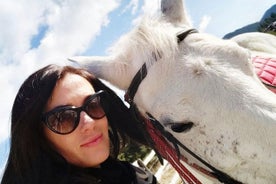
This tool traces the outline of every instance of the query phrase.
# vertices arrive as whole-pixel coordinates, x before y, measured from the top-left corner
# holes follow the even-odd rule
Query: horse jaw
[[[135,98],[135,102],[137,106],[143,113],[148,112],[163,124],[166,122],[194,122],[195,126],[186,132],[180,133],[171,131],[169,127],[166,127],[174,136],[194,152],[218,169],[222,170],[237,179],[246,183],[269,183],[269,181],[275,181],[275,162],[276,144],[275,140],[276,122],[276,105],[275,95],[257,83],[249,76],[245,76],[234,71],[236,69],[226,68],[224,72],[228,76],[232,74],[239,75],[237,78],[231,77],[232,81],[226,82],[222,77],[215,79],[216,82],[207,79],[213,74],[202,68],[202,71],[193,76],[193,73],[188,73],[191,67],[183,69],[178,65],[169,72],[168,71],[167,78],[153,71],[162,64],[162,60],[158,63],[155,63],[148,71],[148,76],[144,79],[137,92]],[[221,66],[215,63],[207,66],[209,70],[218,71],[221,70],[215,66]],[[189,66],[192,66],[195,61],[194,59]],[[268,177],[266,180],[261,177]],[[190,162],[195,162],[191,158]],[[248,80],[243,82],[241,79]],[[184,156],[188,155],[183,152]],[[232,94],[231,90],[235,90]]]
[[[105,80],[116,86],[121,89],[125,90],[128,88],[130,81],[130,77],[125,77],[129,75],[129,72],[127,63],[122,60],[117,59],[113,57],[95,56],[76,56],[68,58],[69,61],[73,62],[92,73],[98,78],[104,79]]]

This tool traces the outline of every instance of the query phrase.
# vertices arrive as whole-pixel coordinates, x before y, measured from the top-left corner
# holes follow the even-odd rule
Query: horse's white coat
[[[120,88],[126,90],[129,86],[132,79],[143,63],[147,62],[148,74],[139,87],[134,100],[142,114],[148,112],[163,124],[174,122],[193,122],[194,126],[188,132],[176,133],[171,131],[169,125],[165,128],[190,149],[213,166],[242,182],[251,184],[258,183],[274,184],[276,180],[276,96],[262,85],[255,73],[252,65],[250,52],[246,48],[252,49],[244,44],[244,49],[237,44],[243,43],[237,38],[232,39],[238,43],[228,40],[224,40],[202,33],[191,34],[178,45],[176,37],[177,32],[190,26],[184,16],[181,1],[174,2],[163,0],[162,2],[164,17],[154,19],[145,17],[137,27],[129,33],[121,38],[113,48],[113,54],[108,57],[74,57],[70,59],[76,61],[86,67],[98,77],[105,79]],[[276,43],[276,38],[272,36],[270,42]],[[270,55],[276,54],[273,50],[269,50]],[[170,11],[163,6],[168,6]],[[183,155],[189,157],[183,151]],[[195,162],[191,158],[189,162]],[[174,3],[179,5],[173,7]]]
[[[246,33],[238,35],[232,38],[232,40],[236,42],[241,46],[248,49],[252,52],[256,52],[260,55],[265,55],[269,54],[275,57],[276,51],[276,47],[275,36],[270,34],[265,34],[258,32],[249,32],[251,33]]]

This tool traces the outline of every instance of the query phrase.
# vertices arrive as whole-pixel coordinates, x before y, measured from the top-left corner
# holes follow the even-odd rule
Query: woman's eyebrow
[[[72,107],[77,108],[81,106],[77,106],[76,106],[70,103],[69,103],[65,105],[59,105],[55,107],[48,111],[49,112],[53,111],[57,109],[60,109],[68,107]],[[90,94],[88,95],[83,99],[81,107],[83,104],[84,106],[84,103],[94,94]]]
[[[58,106],[57,106],[46,112],[47,113],[60,109],[66,108],[69,107],[76,107],[72,105],[60,105]]]

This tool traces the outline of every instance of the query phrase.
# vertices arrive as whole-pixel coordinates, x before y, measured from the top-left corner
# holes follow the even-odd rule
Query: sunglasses
[[[106,101],[106,97],[107,93],[105,91],[101,90],[90,96],[87,99],[82,106],[78,107],[70,106],[66,106],[58,107],[50,111],[43,114],[42,117],[42,122],[52,131],[58,134],[68,134],[74,131],[77,127],[79,123],[80,119],[80,113],[83,111],[87,114],[93,119],[99,119],[103,118],[106,114],[106,112],[108,109],[108,104]]]

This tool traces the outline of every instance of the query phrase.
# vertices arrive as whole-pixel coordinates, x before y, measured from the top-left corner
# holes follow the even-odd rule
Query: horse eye
[[[178,133],[184,132],[189,130],[193,127],[194,123],[192,122],[186,122],[184,123],[176,123],[172,125],[171,126],[171,130]]]

